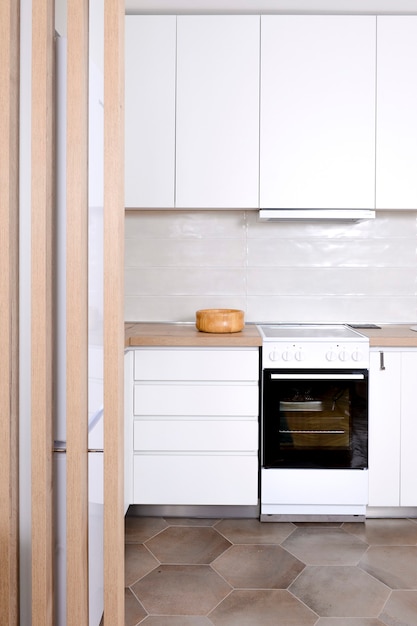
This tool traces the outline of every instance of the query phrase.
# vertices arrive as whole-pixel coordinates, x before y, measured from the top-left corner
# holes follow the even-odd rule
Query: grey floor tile
[[[216,558],[229,548],[232,544],[214,529],[210,527],[176,526],[171,526],[160,533],[152,539],[145,543],[148,548],[161,563],[172,564],[209,564]]]
[[[370,519],[363,523],[262,523],[255,519],[134,518],[126,517],[126,552],[125,561],[126,593],[126,626],[392,626],[417,626],[417,519]]]
[[[369,546],[360,539],[340,528],[328,527],[322,527],[320,524],[313,527],[301,527],[296,529],[282,544],[285,549],[289,551],[306,564],[313,565],[356,565]]]
[[[417,591],[398,590],[392,592],[388,601],[380,617],[384,624],[388,626],[417,626]]]
[[[417,545],[417,525],[408,519],[369,519],[364,523],[347,523],[343,524],[342,528],[358,537],[370,545]]]
[[[390,593],[390,589],[358,568],[351,566],[307,566],[293,584],[289,587],[289,591],[301,600],[321,617],[378,617]]]
[[[147,613],[130,590],[131,589],[125,589],[125,626],[137,626],[146,617]]]
[[[217,607],[208,615],[215,626],[305,626],[314,626],[317,620],[317,616],[289,593],[283,590],[236,590],[231,594]]]
[[[286,589],[306,566],[278,545],[234,545],[230,550],[221,556],[212,563],[212,567],[224,577],[233,588],[280,589]]]
[[[129,587],[142,577],[154,569],[159,564],[157,560],[142,544],[125,544],[125,586]]]
[[[208,618],[200,616],[148,616],[142,623],[141,621],[141,626],[163,626],[212,626],[212,622]]]
[[[417,590],[417,547],[409,546],[371,546],[360,562],[360,567],[392,589],[412,589]]]
[[[315,626],[384,626],[384,623],[379,620],[379,619],[371,617],[321,617]]]
[[[291,534],[295,530],[295,526],[291,523],[263,523],[256,519],[225,519],[216,524],[215,528],[221,533],[230,541],[237,544],[247,544],[251,543],[262,544],[279,544]]]
[[[226,582],[207,565],[161,565],[132,586],[132,590],[141,601],[146,611],[151,615],[205,615],[230,593],[232,589]]]
[[[125,543],[142,543],[149,539],[164,529],[168,527],[167,523],[163,518],[126,516],[125,521]]]

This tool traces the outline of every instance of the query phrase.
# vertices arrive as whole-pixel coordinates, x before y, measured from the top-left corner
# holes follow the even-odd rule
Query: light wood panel
[[[67,531],[66,539],[67,561],[67,626],[88,624],[88,379],[88,63],[88,0],[72,0],[67,2],[67,136],[66,204],[67,208],[66,237],[66,292],[67,296],[66,325],[66,405],[67,461],[66,465]]]
[[[104,597],[104,619],[106,625],[123,626],[124,622],[124,496],[123,492],[124,456],[123,378],[124,372],[124,316],[123,305],[124,283],[124,119],[124,0],[105,0],[104,29],[104,181]]]
[[[53,496],[52,483],[53,443],[52,420],[53,394],[53,216],[54,190],[54,113],[53,106],[54,56],[54,0],[32,0],[32,118],[31,191],[32,197],[31,220],[31,282],[32,286],[31,313],[31,408],[32,516],[32,626],[53,626]]]
[[[0,426],[1,430],[0,445],[1,470],[0,479],[0,623],[15,626],[19,623],[18,595],[18,345],[18,218],[19,206],[18,183],[18,149],[19,133],[18,126],[19,90],[19,3],[14,0],[3,0],[0,4],[0,23],[2,27],[2,35],[0,39],[0,136],[2,140],[0,155],[0,290],[1,297],[0,318]]]

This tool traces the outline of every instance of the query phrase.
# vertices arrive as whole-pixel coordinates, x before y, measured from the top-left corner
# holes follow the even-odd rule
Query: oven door
[[[265,369],[263,373],[262,426],[262,447],[263,451],[262,464],[264,468],[348,468],[363,469],[368,467],[368,370],[290,369]]]

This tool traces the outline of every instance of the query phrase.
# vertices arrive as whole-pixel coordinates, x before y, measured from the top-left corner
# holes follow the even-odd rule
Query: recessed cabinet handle
[[[386,368],[385,369],[384,357],[384,353],[382,352],[380,352],[380,370],[385,370]]]

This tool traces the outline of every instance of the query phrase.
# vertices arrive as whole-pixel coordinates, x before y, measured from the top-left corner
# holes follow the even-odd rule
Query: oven
[[[279,324],[258,326],[263,337],[262,356],[261,440],[261,521],[294,520],[342,520],[363,521],[367,502],[368,434],[368,390],[369,344],[368,339],[347,325],[290,325]]]

